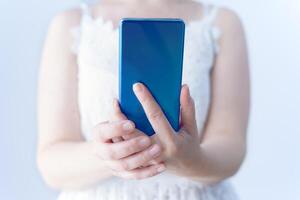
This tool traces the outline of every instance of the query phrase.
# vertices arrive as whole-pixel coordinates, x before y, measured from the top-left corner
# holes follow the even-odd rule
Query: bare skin
[[[183,86],[181,95],[182,119],[182,125],[179,135],[175,137],[174,133],[149,92],[143,85],[135,85],[137,95],[141,102],[157,134],[150,139],[138,130],[134,126],[120,111],[117,101],[112,102],[114,115],[105,122],[101,122],[93,129],[94,141],[87,141],[83,138],[80,127],[80,118],[77,99],[77,69],[76,56],[69,51],[73,40],[69,33],[70,28],[78,25],[81,15],[80,10],[70,10],[56,16],[50,26],[43,53],[40,72],[39,83],[38,110],[38,132],[39,130],[37,160],[40,171],[45,180],[51,187],[59,189],[76,189],[88,187],[98,183],[112,176],[130,179],[141,179],[154,176],[166,170],[177,175],[189,178],[204,183],[211,183],[220,181],[235,174],[242,163],[246,152],[246,133],[248,120],[250,99],[249,74],[246,43],[243,28],[238,18],[231,10],[221,9],[215,23],[222,30],[222,36],[219,42],[221,51],[217,56],[211,75],[212,91],[211,104],[202,139],[197,136],[193,101],[189,94],[188,86]],[[125,0],[118,1],[112,0],[103,0],[101,4],[94,6],[92,10],[94,17],[99,16],[117,23],[119,18],[126,17],[179,17],[188,21],[202,18],[202,5],[188,0],[184,1],[160,0],[145,1]],[[150,153],[153,147],[157,149],[154,155]],[[131,10],[139,10],[132,14]],[[112,17],[111,13],[117,14]]]

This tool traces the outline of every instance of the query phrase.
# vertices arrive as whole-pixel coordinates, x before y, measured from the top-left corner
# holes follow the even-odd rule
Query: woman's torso
[[[91,130],[99,122],[108,120],[112,112],[112,101],[114,97],[118,97],[118,29],[114,28],[112,21],[104,21],[102,17],[93,18],[88,7],[83,5],[83,14],[80,26],[74,28],[73,31],[75,38],[73,49],[77,55],[78,63],[78,100],[81,118],[81,123],[82,131],[87,140],[91,140]],[[178,200],[185,199],[193,200],[236,199],[235,195],[229,183],[225,181],[212,186],[205,186],[200,183],[196,182],[164,172],[160,175],[143,180],[125,180],[115,177],[102,181],[98,185],[86,190],[78,191],[63,191],[60,195],[59,200],[120,200],[155,199],[159,200],[164,199]],[[203,19],[197,20],[186,23],[185,44],[182,82],[190,87],[191,95],[194,99],[196,107],[197,123],[200,135],[201,133],[208,113],[210,102],[210,74],[218,49],[217,41],[220,35],[219,29],[213,24],[218,11],[216,7],[212,7],[204,6]]]

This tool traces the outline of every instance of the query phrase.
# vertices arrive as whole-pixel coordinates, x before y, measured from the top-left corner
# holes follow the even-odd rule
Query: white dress
[[[88,5],[82,5],[83,12],[81,24],[73,29],[74,43],[73,50],[77,54],[78,62],[78,98],[80,110],[82,132],[87,140],[91,139],[91,129],[98,123],[109,119],[112,109],[112,99],[118,96],[118,29],[114,29],[111,21],[105,21],[101,18],[93,19],[89,12]],[[200,183],[164,172],[159,175],[143,180],[127,180],[116,177],[113,177],[98,183],[98,185],[88,189],[73,191],[62,191],[57,200],[236,200],[237,197],[233,189],[228,181],[221,182],[212,186],[206,186]],[[217,7],[205,6],[205,13],[202,20],[189,22],[186,26],[186,32],[183,71],[183,83],[190,85],[191,96],[195,99],[198,129],[200,133],[206,120],[210,102],[210,72],[214,62],[214,59],[218,51],[217,39],[221,36],[219,29],[213,25],[214,19],[217,14]]]

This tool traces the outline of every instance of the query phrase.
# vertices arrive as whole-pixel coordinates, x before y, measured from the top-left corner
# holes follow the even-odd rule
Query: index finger
[[[139,83],[134,83],[133,88],[134,92],[141,104],[150,123],[155,132],[158,133],[158,137],[163,141],[167,139],[173,139],[173,128],[172,128],[164,114],[159,105],[154,98],[150,92],[143,84]]]

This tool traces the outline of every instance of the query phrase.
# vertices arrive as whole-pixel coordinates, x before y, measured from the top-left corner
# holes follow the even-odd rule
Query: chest
[[[86,24],[81,27],[81,37],[79,45],[78,58],[78,65],[79,69],[78,80],[78,97],[82,123],[83,132],[89,132],[92,127],[98,123],[109,119],[112,112],[112,99],[118,97],[118,86],[119,42],[119,34],[118,29],[113,29],[112,24],[96,20]],[[203,24],[195,22],[186,27],[184,52],[183,73],[182,81],[189,85],[191,93],[195,101],[198,127],[201,129],[204,120],[209,106],[210,80],[210,72],[214,59],[214,47],[209,28]]]

